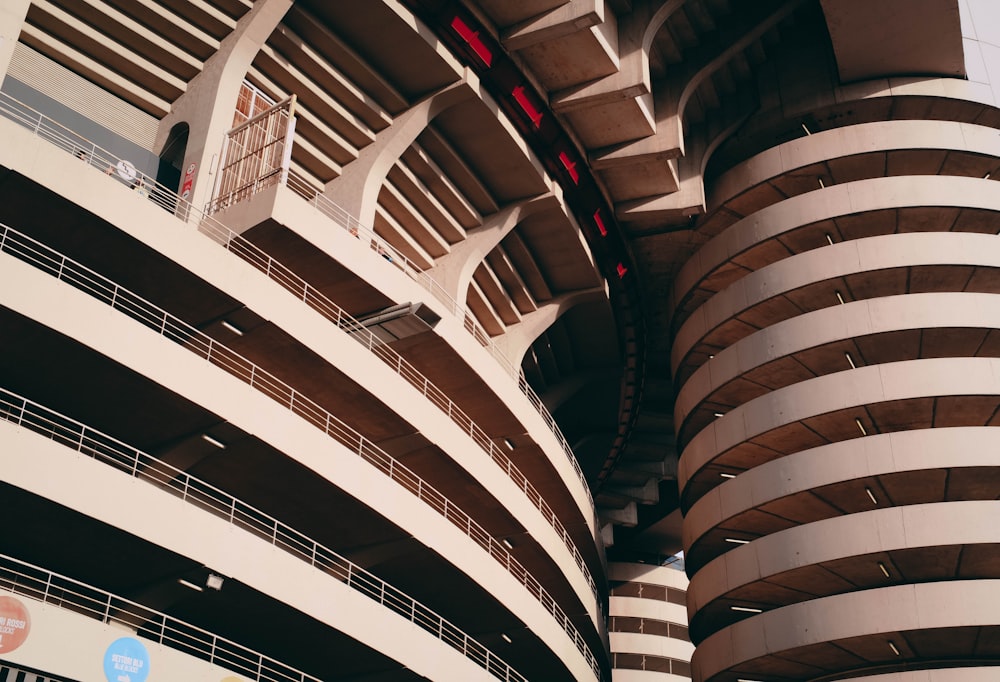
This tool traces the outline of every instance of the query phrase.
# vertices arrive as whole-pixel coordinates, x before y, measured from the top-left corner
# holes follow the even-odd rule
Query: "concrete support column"
[[[649,0],[634,5],[632,11],[618,18],[618,41],[616,58],[620,61],[615,72],[585,85],[565,89],[551,94],[551,105],[553,110],[561,113],[615,102],[624,98],[641,97],[647,101],[647,108],[652,112],[652,104],[649,62],[649,55],[656,32],[670,16],[684,5],[688,0]],[[650,120],[650,126],[654,127],[654,121]]]
[[[4,80],[29,7],[31,3],[30,0],[5,0],[0,6],[0,84]]]
[[[688,150],[686,154],[673,162],[676,166],[677,187],[675,192],[653,198],[622,202],[616,206],[616,215],[621,220],[648,219],[652,217],[674,222],[684,220],[705,212],[706,202],[704,179],[705,166],[718,145],[737,129],[753,109],[752,97],[736,96],[728,107],[711,120],[687,132]],[[672,120],[676,125],[670,124],[680,135],[680,118],[675,116]]]
[[[600,286],[566,293],[556,297],[537,310],[523,316],[521,322],[508,328],[503,335],[495,338],[495,343],[511,361],[515,366],[519,366],[526,352],[533,342],[563,314],[578,304],[594,300],[605,300],[607,295],[603,286]]]
[[[211,197],[215,177],[208,173],[213,155],[219,153],[226,133],[231,127],[239,91],[254,58],[292,5],[292,0],[259,0],[245,16],[241,18],[233,32],[223,40],[217,52],[206,62],[202,72],[190,82],[185,93],[175,102],[169,114],[161,121],[156,144],[157,149],[161,149],[174,125],[185,121],[190,128],[184,163],[186,169],[192,162],[196,168],[190,201],[196,206],[204,205]]]
[[[543,210],[559,210],[558,200],[550,191],[542,195],[513,204],[487,217],[482,226],[468,232],[465,240],[452,246],[450,252],[436,261],[431,274],[451,297],[460,302],[465,300],[467,291],[475,270],[485,257],[524,219]]]
[[[751,23],[749,29],[721,32],[717,39],[698,48],[691,61],[685,66],[672,72],[666,79],[653,84],[653,103],[655,107],[655,135],[596,153],[592,156],[593,167],[600,169],[658,161],[671,162],[676,158],[675,185],[669,189],[674,193],[625,202],[616,207],[618,218],[623,221],[654,218],[676,221],[702,213],[704,209],[704,190],[702,184],[703,159],[707,148],[687,149],[695,135],[684,129],[684,116],[687,103],[703,82],[731,60],[732,56],[745,48],[790,14],[801,4],[802,0],[776,0],[760,6],[758,20]],[[680,6],[667,2],[654,16],[649,28],[658,27]],[[647,32],[646,39],[651,39],[654,33]]]
[[[466,69],[463,79],[427,97],[396,118],[391,126],[380,132],[373,143],[361,150],[357,160],[347,166],[339,177],[328,183],[324,191],[326,196],[359,220],[360,224],[371,227],[374,223],[379,192],[390,170],[399,158],[436,116],[451,107],[476,95],[475,75]]]
[[[502,36],[502,41],[506,49],[513,51],[524,49],[545,41],[549,41],[568,36],[574,33],[603,23],[614,16],[607,12],[605,0],[572,0],[541,14],[506,30]]]

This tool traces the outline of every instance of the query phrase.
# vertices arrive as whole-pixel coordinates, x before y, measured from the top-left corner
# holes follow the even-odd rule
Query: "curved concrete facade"
[[[609,610],[609,633],[612,651],[613,675],[615,680],[647,680],[651,682],[673,682],[691,677],[690,661],[694,648],[690,641],[685,606],[688,581],[683,571],[671,566],[659,566],[640,563],[616,562],[609,564],[609,580],[611,587]]]
[[[870,237],[834,244],[780,260],[747,274],[710,298],[686,319],[677,332],[672,356],[674,371],[683,376],[701,363],[710,351],[721,349],[758,328],[768,326],[805,312],[837,305],[842,301],[866,299],[898,294],[932,291],[950,291],[961,284],[962,290],[994,293],[1000,290],[996,273],[1000,259],[991,247],[994,243],[993,235],[921,232]]]
[[[673,295],[671,366],[678,381],[675,421],[681,454],[678,472],[689,585],[688,604],[696,680],[991,680],[1000,658],[995,641],[1000,610],[1000,538],[994,530],[1000,475],[998,446],[1000,287],[1000,206],[992,177],[1000,160],[997,127],[923,117],[912,108],[907,115],[838,121],[801,118],[802,137],[776,143],[742,141],[754,154],[741,156],[722,145],[712,180],[707,180],[706,241],[676,273]],[[886,97],[890,107],[905,106],[903,93],[873,92],[868,97]],[[956,114],[977,97],[954,90]],[[997,53],[995,48],[969,42],[967,56]],[[967,37],[971,35],[973,14],[961,2]]]
[[[730,345],[716,355],[712,362],[700,366],[684,384],[674,405],[679,438],[684,441],[714,418],[714,413],[802,379],[810,373],[820,376],[865,364],[867,351],[878,345],[878,361],[887,362],[942,356],[960,350],[972,355],[991,355],[999,348],[989,341],[1000,327],[1000,296],[985,294],[943,292],[889,296],[837,305],[797,316],[769,326]],[[879,344],[880,335],[893,336],[894,344]]]
[[[997,626],[996,591],[1000,586],[996,579],[955,582],[938,582],[894,586],[801,602],[757,616],[762,623],[753,623],[753,618],[723,628],[699,644],[692,661],[696,679],[723,679],[738,670],[739,676],[760,674],[802,679],[822,678],[833,667],[847,667],[863,660],[866,668],[892,668],[901,658],[926,658],[924,665],[939,666],[951,660],[973,660],[985,657],[975,641],[982,632],[988,639]],[[761,633],[760,624],[767,626]]]
[[[0,498],[13,512],[0,533],[0,627],[12,570],[60,576],[184,623],[294,671],[289,680],[501,679],[514,682],[704,682],[963,681],[1000,671],[1000,538],[996,531],[1000,464],[1000,9],[995,0],[314,0],[6,0],[0,8],[0,447]],[[79,656],[46,670],[47,631],[8,651],[0,632],[0,671],[12,666],[72,679],[93,679],[108,629],[91,617]],[[150,647],[157,679],[190,679],[175,653]],[[42,588],[39,623],[78,620]],[[261,664],[225,669],[254,681],[268,676]],[[25,443],[39,441],[52,456],[42,462]],[[689,579],[666,565],[681,556]]]

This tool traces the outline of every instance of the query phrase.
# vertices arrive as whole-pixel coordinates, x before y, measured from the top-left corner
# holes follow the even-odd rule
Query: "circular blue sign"
[[[124,637],[116,640],[108,647],[104,656],[104,672],[108,682],[145,682],[149,672],[149,656],[145,647],[139,640],[129,637]]]

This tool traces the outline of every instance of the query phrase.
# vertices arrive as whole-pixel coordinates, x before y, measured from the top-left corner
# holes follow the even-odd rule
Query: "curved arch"
[[[535,340],[564,314],[575,306],[592,301],[606,301],[606,291],[602,286],[569,292],[558,296],[533,312],[523,316],[520,323],[509,328],[503,336],[497,339],[497,344],[506,349],[507,355],[518,367],[522,362],[525,354]]]
[[[704,80],[713,74],[735,54],[745,49],[772,27],[791,14],[805,0],[784,0],[778,8],[768,8],[750,28],[739,36],[727,41],[721,51],[702,63],[692,72],[683,73],[679,79],[684,84],[680,88],[675,100],[671,99],[667,103],[671,108],[670,115],[676,116],[683,122],[687,102]]]
[[[328,183],[323,193],[353,216],[363,225],[374,225],[379,194],[393,165],[435,118],[446,110],[475,96],[468,72],[464,78],[430,95],[397,117],[391,126],[378,134],[374,142],[360,150],[357,160],[347,166],[340,176]]]
[[[652,43],[663,24],[677,11],[683,7],[687,0],[665,0],[662,4],[652,15],[642,37],[642,49],[647,55],[652,47]]]

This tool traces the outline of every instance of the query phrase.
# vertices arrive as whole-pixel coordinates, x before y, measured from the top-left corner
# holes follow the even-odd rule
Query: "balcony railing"
[[[540,398],[528,382],[520,368],[516,367],[469,310],[458,303],[436,280],[376,234],[374,230],[361,224],[358,220],[307,182],[293,173],[289,173],[286,186],[307,201],[320,213],[351,234],[368,241],[376,251],[388,256],[391,263],[395,265],[411,279],[419,284],[445,306],[452,315],[462,321],[464,329],[475,338],[478,343],[485,348],[516,383],[519,389],[528,399],[557,439],[589,494],[589,486],[572,450],[552,416]]]
[[[570,619],[541,586],[508,551],[505,547],[453,502],[357,431],[315,402],[276,377],[214,339],[103,276],[31,238],[0,223],[0,251],[7,253],[65,282],[120,311],[166,338],[179,344],[269,397],[333,438],[424,502],[465,533],[496,560],[536,598],[562,627],[600,679],[600,671],[595,657]],[[532,498],[537,505],[542,499]]]
[[[515,380],[519,389],[528,399],[556,438],[581,483],[591,507],[594,503],[586,479],[573,452],[552,416],[521,373],[514,367],[470,314],[465,311],[426,273],[417,269],[390,245],[335,204],[301,181],[291,179],[289,187],[312,204],[323,214],[352,234],[365,235],[374,250],[393,259],[392,263],[442,301],[463,320],[463,325],[498,361]],[[318,312],[336,323],[349,317],[342,309],[296,274],[252,243],[144,174],[136,173],[134,180],[125,182],[186,222],[194,223],[215,241],[256,267]],[[124,161],[6,94],[0,91],[0,114],[25,127],[88,164],[105,170],[108,175],[119,181],[124,181],[117,169]],[[436,391],[444,398],[434,402],[451,417],[469,423],[470,433],[476,432],[476,439],[492,458],[506,468],[513,465],[481,429],[473,423],[442,392]],[[409,382],[417,387],[434,385],[392,349],[386,348],[383,357],[390,357],[389,366],[408,366],[407,375],[417,380]],[[583,569],[582,558],[575,557],[579,566]],[[578,554],[574,545],[571,551]]]
[[[0,553],[0,589],[15,594],[78,613],[101,622],[125,625],[141,637],[262,682],[322,682],[320,679],[196,626],[106,591]],[[417,625],[465,655],[501,681],[528,682],[525,678],[474,639],[408,596],[339,556],[332,555],[313,565]]]
[[[579,551],[566,530],[549,506],[529,481],[484,431],[476,424],[442,391],[393,349],[383,343],[355,319],[300,277],[248,240],[244,239],[216,220],[202,213],[153,180],[140,174],[137,187],[149,194],[150,199],[188,221],[194,220],[199,223],[199,229],[215,241],[259,270],[333,323],[345,328],[460,426],[527,495],[562,539],[578,567],[583,572],[594,595],[598,595],[596,585]],[[54,140],[59,147],[72,152],[83,161],[102,168],[107,164],[112,176],[121,179],[116,170],[119,159],[68,131],[73,137],[62,136],[58,124],[29,109],[30,115],[21,112],[26,106],[0,92],[0,113],[29,127],[45,139]],[[559,439],[583,486],[592,506],[593,501],[579,465],[554,421],[537,396],[521,375],[518,380],[521,389]]]
[[[365,326],[247,240],[232,237],[233,233],[222,225],[205,223],[200,229],[226,248],[265,274],[337,326],[347,331],[444,413],[486,453],[525,494],[559,536],[586,580],[594,596],[598,597],[596,584],[583,558],[567,530],[550,506],[523,473],[478,425],[441,390],[396,351],[382,341]]]

